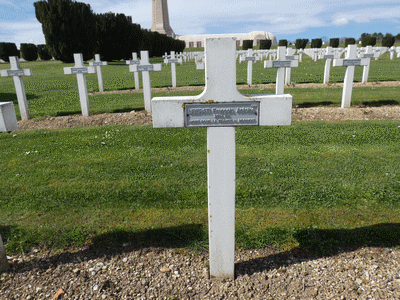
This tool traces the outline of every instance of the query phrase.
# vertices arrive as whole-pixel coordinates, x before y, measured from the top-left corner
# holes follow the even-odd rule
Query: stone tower
[[[175,38],[175,34],[172,29],[169,22],[169,17],[167,0],[152,0],[152,24],[151,31],[155,32],[159,32],[161,34],[165,34],[168,36]]]

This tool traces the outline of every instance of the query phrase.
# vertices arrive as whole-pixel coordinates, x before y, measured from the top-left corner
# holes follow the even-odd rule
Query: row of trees
[[[48,52],[58,60],[65,62],[73,62],[73,53],[82,53],[85,60],[93,59],[95,53],[99,53],[102,60],[110,61],[124,59],[130,59],[132,56],[132,52],[138,52],[141,50],[149,50],[150,56],[160,56],[167,52],[173,51],[180,52],[184,50],[185,46],[184,42],[157,33],[142,29],[140,25],[132,23],[132,18],[123,14],[106,13],[102,14],[94,14],[89,4],[82,3],[71,0],[42,0],[34,3],[36,18],[42,24],[42,28],[46,41],[46,45]]]
[[[364,47],[369,45],[374,46],[378,42],[382,43],[382,46],[386,47],[390,47],[394,45],[395,41],[400,40],[400,34],[394,36],[388,32],[384,37],[382,33],[376,34],[378,33],[371,34],[363,33],[358,41],[361,42],[362,46]],[[329,42],[329,46],[337,48],[340,43],[345,44],[345,48],[350,44],[356,44],[357,42],[355,38],[332,38]],[[295,44],[296,49],[304,49],[309,43],[309,39],[296,39]],[[321,48],[323,43],[322,39],[312,39],[311,44],[311,48]],[[288,41],[284,39],[279,41],[279,46],[288,46]]]
[[[20,50],[18,50],[15,43],[6,43],[2,42],[0,45],[0,59],[5,60],[3,61],[9,62],[9,57],[14,56],[21,57],[27,61],[37,61],[38,57],[42,60],[49,60],[53,58],[48,52],[45,45],[40,45],[36,46],[35,44],[27,44],[21,43]]]

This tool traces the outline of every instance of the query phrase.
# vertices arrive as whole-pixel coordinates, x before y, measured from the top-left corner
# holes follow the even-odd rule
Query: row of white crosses
[[[235,126],[267,126],[290,125],[291,121],[292,95],[263,95],[248,97],[241,94],[236,88],[236,38],[205,39],[205,90],[199,96],[179,97],[156,97],[152,99],[153,128],[207,127],[208,208],[210,271],[211,277],[224,278],[234,278],[235,216]]]

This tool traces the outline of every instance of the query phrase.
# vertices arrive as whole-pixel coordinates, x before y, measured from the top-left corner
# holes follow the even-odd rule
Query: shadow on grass
[[[363,105],[373,107],[378,107],[388,105],[400,105],[400,102],[396,100],[380,100],[376,101],[368,101],[362,102]]]
[[[80,115],[82,114],[82,111],[80,110],[78,111],[57,111],[55,114],[55,116],[62,116],[77,115],[77,114]]]
[[[120,113],[129,112],[133,111],[133,110],[137,112],[138,111],[144,111],[144,107],[139,108],[125,107],[127,108],[122,108],[113,110],[110,112],[115,113]]]
[[[36,258],[31,261],[19,263],[14,262],[10,269],[14,269],[14,272],[24,272],[30,269],[47,269],[55,265],[66,264],[76,262],[84,258],[88,260],[93,260],[107,256],[113,256],[131,252],[148,248],[159,248],[163,249],[168,248],[174,249],[179,248],[194,248],[199,249],[207,247],[207,228],[199,224],[186,225],[159,229],[147,230],[139,232],[133,232],[122,230],[115,230],[111,232],[99,235],[94,237],[91,244],[80,251],[65,251],[59,254],[42,258]],[[8,236],[15,234],[16,230],[8,226],[0,227],[0,233],[4,233],[3,240],[7,240]]]
[[[304,102],[296,105],[297,107],[302,108],[306,108],[322,106],[327,106],[335,104],[331,101],[323,101],[321,102]]]
[[[318,229],[303,229],[297,230],[292,237],[298,242],[299,247],[291,251],[274,253],[267,256],[236,263],[235,268],[236,275],[251,275],[255,273],[288,266],[294,264],[321,258],[337,255],[341,253],[354,251],[362,247],[385,247],[392,248],[400,246],[400,224],[379,224],[371,226],[358,228],[349,230],[345,229],[330,229],[326,230]]]
[[[0,93],[0,102],[12,102],[15,104],[13,105],[18,105],[17,97],[15,93]],[[31,100],[38,99],[38,96],[34,94],[26,94],[26,96],[27,100]]]

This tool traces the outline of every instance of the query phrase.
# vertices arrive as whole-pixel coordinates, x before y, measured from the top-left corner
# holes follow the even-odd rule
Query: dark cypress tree
[[[322,39],[312,39],[311,44],[311,48],[321,48],[322,46]]]
[[[283,46],[287,47],[288,43],[288,41],[284,39],[281,40],[280,39],[278,44],[279,46]]]
[[[333,38],[331,39],[330,40],[330,46],[334,48],[337,48],[339,45],[339,40],[340,42],[339,38]]]
[[[245,50],[252,49],[253,47],[253,40],[243,40],[243,42],[242,49]]]
[[[43,0],[34,3],[36,18],[42,25],[42,29],[45,36],[47,46],[49,51],[55,58],[68,63],[73,62],[73,53],[82,53],[85,61],[94,57],[94,48],[96,36],[95,31],[95,16],[88,4],[77,2],[70,0]]]
[[[15,56],[19,57],[20,55],[20,54],[15,44],[16,43],[7,43],[3,42],[1,43],[0,44],[0,59],[4,60],[5,62],[9,62],[9,57],[11,56]]]
[[[37,46],[33,44],[31,44],[21,43],[20,51],[21,55],[21,57],[27,61],[36,61],[38,58]]]
[[[47,50],[46,45],[38,45],[37,48],[38,53],[39,57],[42,61],[46,61],[52,59],[52,57]]]
[[[272,45],[272,41],[268,39],[264,39],[266,40],[260,40],[260,49],[265,49],[269,50],[270,49]]]
[[[392,34],[388,33],[382,38],[382,46],[385,47],[389,47],[389,48],[393,46],[395,42],[395,38]]]
[[[356,40],[353,38],[345,38],[345,47],[346,47],[350,44],[356,44]]]

